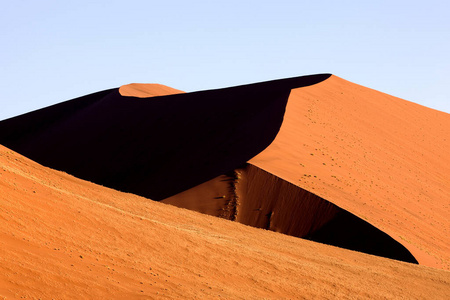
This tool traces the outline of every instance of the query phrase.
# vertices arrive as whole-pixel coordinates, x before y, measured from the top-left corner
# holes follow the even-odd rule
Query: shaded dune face
[[[239,222],[253,227],[262,228],[339,247],[398,260],[413,263],[418,262],[405,247],[380,230],[349,212],[318,196],[250,164],[244,166],[236,169],[226,175],[222,175],[200,185],[166,199],[162,200],[162,202]]]
[[[328,78],[330,74],[321,74],[266,82],[223,89],[156,97],[146,99],[122,96],[117,89],[80,98],[0,122],[0,143],[40,163],[90,181],[123,191],[130,192],[156,200],[163,199],[199,184],[235,168],[259,153],[273,141],[281,125],[286,105],[291,89],[318,83]]]
[[[335,216],[327,223],[316,231],[305,236],[304,238],[314,241],[343,248],[357,251],[379,256],[417,264],[417,260],[410,252],[407,248],[387,234],[374,226],[343,209],[339,209]]]
[[[65,123],[68,119],[72,118],[108,95],[116,89],[110,89],[73,99],[12,118],[0,121],[0,143],[3,145],[9,144],[14,145],[18,148],[23,148],[23,152],[30,153],[32,156],[34,151],[31,149],[26,149],[28,145],[32,146],[40,143],[40,138],[46,131],[55,130],[61,124]]]

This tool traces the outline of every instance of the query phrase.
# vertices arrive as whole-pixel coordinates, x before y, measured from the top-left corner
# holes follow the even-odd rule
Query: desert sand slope
[[[164,85],[158,84],[151,84],[134,83],[130,84],[124,85],[119,88],[119,93],[123,96],[132,97],[145,98],[159,96],[178,94],[184,93],[184,92]]]
[[[311,242],[178,208],[99,186],[42,166],[0,145],[0,295],[2,299],[37,298],[76,299],[220,298],[246,299],[269,298],[366,298],[447,299],[450,292],[450,275],[448,271],[400,262]]]
[[[130,192],[156,200],[164,199],[231,170],[258,154],[273,141],[281,125],[286,104],[291,89],[317,83],[328,78],[330,74],[318,74],[214,90],[146,98],[122,96],[119,89],[97,95],[94,100],[76,110],[67,109],[64,103],[0,122],[0,143],[46,166],[65,171],[75,176],[123,191]],[[153,93],[168,92],[158,86],[149,86],[141,88]],[[83,97],[69,102],[77,104],[87,102]],[[57,109],[61,114],[49,114]]]
[[[262,228],[343,248],[412,263],[419,263],[407,249],[388,235],[362,219],[326,200],[302,188],[250,164],[246,164],[225,175],[222,175],[178,194],[163,200],[161,202],[219,217],[255,227]]]
[[[316,85],[293,90],[289,98],[283,123],[279,133],[273,143],[249,162],[254,165],[315,194],[360,217],[387,233],[407,248],[422,265],[450,270],[450,225],[449,218],[450,194],[450,115],[409,102],[332,76],[328,79]]]

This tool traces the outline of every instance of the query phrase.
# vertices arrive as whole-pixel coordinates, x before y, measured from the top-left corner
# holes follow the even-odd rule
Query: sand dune
[[[146,98],[150,97],[170,95],[183,93],[184,92],[170,87],[159,84],[149,84],[131,83],[133,84],[124,85],[119,88],[119,92],[122,96],[133,97]]]
[[[450,194],[447,184],[450,180],[450,158],[446,151],[450,145],[450,116],[349,82],[337,77],[323,74],[278,80],[217,90],[186,93],[161,85],[132,84],[82,97],[0,122],[0,143],[44,165],[108,187],[245,224],[371,254],[448,270],[450,258],[448,210]]]
[[[421,264],[450,270],[450,224],[448,220],[450,203],[450,154],[450,115],[372,90],[346,81],[336,76],[332,77],[316,85],[293,90],[289,98],[283,123],[279,133],[271,145],[250,161],[250,163],[319,196],[356,215],[387,233],[407,248]]]
[[[265,179],[254,175],[248,185],[259,192],[258,196],[241,195],[238,209],[228,206],[234,196],[225,192],[233,172],[228,172],[228,181],[213,179],[209,188],[207,183],[164,200],[163,202],[239,221],[245,224],[267,229],[268,219],[272,219],[271,225],[273,230],[300,237],[309,237],[319,241],[347,248],[381,255],[377,248],[384,249],[384,256],[412,262],[417,259],[419,263],[449,270],[450,254],[448,208],[450,204],[450,191],[447,183],[450,182],[450,157],[445,150],[450,148],[450,119],[449,115],[348,82],[336,76],[332,77],[318,84],[293,90],[290,95],[281,129],[273,143],[248,162],[281,179],[261,184]],[[385,252],[402,248],[392,242],[388,248],[367,233],[376,231],[372,229],[352,238],[367,246],[353,245],[345,235],[349,230],[341,230],[332,235],[314,231],[331,222],[326,228],[336,228],[334,218],[337,212],[343,210],[347,220],[354,220],[360,224],[370,223],[408,249],[415,259],[406,254],[402,255]],[[325,200],[335,205],[321,207],[313,205],[293,213],[295,207],[307,203],[309,198],[318,199],[315,204]],[[300,188],[281,191],[286,185],[284,180]],[[346,228],[361,229],[355,223],[346,221]],[[225,211],[240,210],[235,218]],[[310,226],[315,222],[316,227],[306,231],[299,227]],[[294,226],[299,218],[302,222],[298,227]],[[302,216],[303,211],[312,219]],[[303,199],[301,203],[296,204],[297,199]],[[220,181],[225,187],[218,188]]]
[[[216,90],[156,97],[143,102],[141,98],[121,96],[118,89],[85,97],[67,102],[0,122],[0,143],[44,165],[67,172],[81,178],[123,191],[132,192],[158,201],[229,171],[253,157],[269,145],[275,137],[281,125],[287,99],[292,88],[314,84],[328,78],[328,74],[286,79]],[[69,104],[78,108],[69,109]]]
[[[235,299],[280,298],[394,298],[445,299],[450,292],[450,272],[377,257],[295,238],[159,203],[137,196],[120,192],[77,179],[65,173],[46,168],[0,145],[0,297],[7,299],[32,298],[94,299],[181,298],[231,298]]]

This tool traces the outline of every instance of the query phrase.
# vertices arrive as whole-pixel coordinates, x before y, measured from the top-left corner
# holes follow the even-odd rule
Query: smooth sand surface
[[[315,85],[292,90],[280,131],[272,144],[248,162],[319,196],[354,214],[385,232],[406,247],[422,265],[450,270],[449,212],[450,204],[450,115],[397,98],[347,81],[336,76]]]
[[[309,299],[313,298],[436,299],[447,299],[450,292],[450,272],[373,256],[312,242],[265,230],[255,228],[149,200],[141,197],[109,189],[42,166],[0,145],[0,299],[38,298],[43,299],[126,299],[211,298],[251,299],[272,298]]]
[[[158,96],[170,95],[184,93],[183,91],[172,88],[164,85],[158,84],[150,84],[134,83],[124,85],[119,88],[119,93],[123,96],[143,98]]]

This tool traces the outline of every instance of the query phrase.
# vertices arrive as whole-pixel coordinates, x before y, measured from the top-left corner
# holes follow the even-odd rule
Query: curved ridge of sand
[[[220,297],[238,299],[263,298],[340,298],[344,297],[367,298],[445,299],[450,291],[450,272],[386,259],[299,239],[178,208],[100,186],[42,166],[0,145],[0,296],[7,299],[32,298],[132,299],[145,298],[216,298]]]
[[[448,218],[450,203],[450,154],[450,115],[409,102],[347,81],[336,76],[332,77],[316,85],[292,90],[289,98],[283,123],[277,136],[271,145],[248,162],[315,194],[362,218],[388,234],[409,249],[420,264],[450,270],[450,225]]]
[[[122,85],[119,89],[119,93],[123,96],[132,97],[145,98],[157,96],[163,96],[176,94],[185,93],[183,91],[172,88],[164,85],[156,84],[130,83],[132,84]]]
[[[222,175],[183,192],[163,200],[161,202],[219,217],[248,225],[315,241],[334,246],[412,263],[419,263],[405,247],[380,230],[354,215],[330,202],[316,195],[259,168],[249,163],[234,170],[228,174]]]

